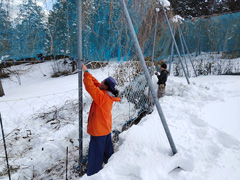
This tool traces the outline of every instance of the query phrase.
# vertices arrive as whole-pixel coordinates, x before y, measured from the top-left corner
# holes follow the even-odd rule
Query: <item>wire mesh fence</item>
[[[64,177],[66,159],[63,154],[68,146],[68,163],[69,168],[68,172],[69,176],[78,176],[78,131],[77,127],[79,114],[78,103],[78,89],[76,84],[76,88],[63,91],[58,89],[57,84],[55,89],[48,84],[46,92],[53,92],[46,94],[31,87],[36,92],[25,93],[14,96],[8,96],[7,94],[12,92],[6,92],[6,96],[2,97],[0,103],[0,107],[5,128],[5,132],[10,166],[12,173],[17,172],[19,178],[29,178],[33,177],[44,178],[56,176],[57,177]],[[138,123],[142,117],[151,112],[153,107],[150,99],[146,80],[139,61],[103,62],[89,62],[85,64],[93,74],[99,74],[99,71],[104,72],[105,77],[110,76],[114,77],[118,83],[118,87],[122,101],[113,106],[113,123],[112,134],[116,151],[118,147],[118,136],[122,131],[126,130],[131,126]],[[83,131],[83,139],[84,159],[83,163],[86,163],[89,139],[86,132],[88,113],[92,100],[84,89],[83,98],[83,110],[84,114]],[[2,150],[0,156],[1,165],[0,170],[1,177],[7,174],[7,170],[4,162],[5,158]],[[39,67],[33,71],[42,71],[47,62],[43,63],[30,65]],[[54,70],[50,67],[49,75],[44,71],[39,73],[44,79],[43,73],[50,78]],[[29,80],[24,78],[24,74],[21,74],[22,81],[22,85],[18,84],[19,87],[26,86],[25,81]],[[17,69],[21,69],[28,64],[22,64],[9,67],[10,70],[19,66]],[[39,168],[41,166],[48,173],[41,175]],[[17,82],[10,81],[10,79],[4,79],[4,84],[9,81],[16,86]],[[62,136],[61,132],[69,126],[69,131]],[[148,62],[149,69],[152,73],[151,66],[151,62]],[[46,66],[50,66],[55,63],[50,61]],[[31,74],[31,71],[25,71],[25,74]],[[59,169],[59,174],[53,169]],[[71,78],[77,76],[73,73]],[[10,78],[13,78],[9,73]],[[38,153],[37,157],[35,153]]]
[[[77,69],[77,9],[75,0],[25,0],[21,1],[15,0],[0,0],[0,7],[0,59],[0,75],[3,80],[3,88],[7,84],[9,92],[5,92],[5,96],[1,97],[0,106],[4,124],[11,168],[12,172],[16,172],[20,176],[15,179],[51,178],[62,179],[66,174],[66,161],[69,165],[67,171],[70,177],[78,176],[78,119],[79,113],[78,104]],[[153,106],[148,89],[148,85],[139,62],[123,15],[118,1],[110,0],[89,0],[83,2],[83,60],[92,73],[98,75],[104,72],[99,78],[110,76],[114,77],[117,81],[122,102],[113,106],[113,138],[117,143],[119,133],[138,123],[143,116],[152,111]],[[214,74],[239,73],[239,60],[224,60],[229,57],[229,52],[236,52],[234,58],[238,57],[239,37],[238,33],[239,23],[235,23],[239,18],[239,13],[230,15],[224,15],[210,19],[188,20],[183,24],[183,33],[192,53],[202,54],[202,51],[223,51],[222,58],[218,56],[200,56],[193,61],[199,75]],[[150,73],[153,74],[152,59],[159,72],[160,59],[168,62],[167,58],[171,52],[172,39],[162,12],[155,9],[160,7],[155,1],[141,0],[128,0],[127,5]],[[87,152],[89,137],[86,133],[86,127],[89,109],[92,101],[90,96],[84,91],[83,96],[84,123],[83,130],[84,134],[83,138],[84,156]],[[175,75],[183,76],[182,68],[175,56],[172,70]],[[0,176],[6,176],[3,152],[0,150]],[[65,84],[59,87],[57,81],[51,81],[49,77],[65,77]],[[13,83],[18,83],[21,87],[18,94],[12,94],[11,87]],[[41,83],[39,91],[29,92],[28,89],[33,89],[31,82]],[[152,57],[155,24],[157,28],[155,50]],[[69,87],[66,82],[70,81],[70,77],[75,79],[76,84]],[[173,27],[173,15],[171,9],[167,13]],[[230,18],[229,23],[228,29],[224,24],[226,18]],[[226,33],[224,40],[220,40],[224,31]],[[220,28],[221,33],[213,33]],[[42,83],[42,77],[47,77]],[[174,37],[179,38],[177,33]],[[235,41],[231,41],[234,37]]]
[[[201,55],[197,56],[191,54],[191,58],[193,61],[193,65],[196,72],[197,76],[204,75],[239,75],[240,73],[240,58],[232,59],[226,59],[224,58],[222,53],[202,53]],[[180,76],[180,77],[184,76],[184,74],[181,65],[177,56],[174,56],[172,60],[171,70],[168,70],[175,76]],[[185,64],[188,68],[189,74],[191,77],[195,77],[194,71],[190,63],[190,61],[188,57],[186,57],[186,64]]]

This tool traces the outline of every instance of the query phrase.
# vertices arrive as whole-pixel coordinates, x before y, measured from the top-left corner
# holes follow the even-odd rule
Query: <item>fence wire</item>
[[[32,177],[45,178],[56,176],[60,178],[64,177],[65,158],[60,155],[68,148],[68,157],[69,168],[68,172],[69,176],[78,176],[78,132],[77,128],[79,112],[78,107],[78,88],[63,91],[58,91],[55,93],[43,94],[40,90],[40,94],[33,92],[30,94],[25,94],[20,98],[7,95],[1,98],[0,107],[5,127],[5,133],[9,157],[9,162],[11,166],[11,171],[16,172],[20,178],[28,178]],[[100,71],[104,71],[106,77],[111,76],[115,78],[118,84],[118,88],[120,91],[121,103],[116,103],[113,107],[113,124],[112,133],[116,151],[118,147],[118,134],[126,130],[134,124],[138,124],[142,117],[153,111],[153,105],[150,98],[146,80],[139,61],[103,62],[85,62],[90,72]],[[88,148],[89,138],[86,132],[88,113],[92,100],[84,89],[83,98],[83,116],[84,120],[83,129],[83,153],[84,157],[83,166],[86,167],[86,161]],[[5,176],[7,172],[3,151],[0,152],[0,175]],[[44,63],[30,65],[32,68],[39,67],[33,71],[41,71],[40,74],[48,74],[43,70]],[[29,64],[23,64],[3,68],[3,71],[15,69],[21,70]],[[14,82],[10,80],[16,78],[9,74],[9,78],[3,80],[3,85],[9,81],[15,85],[18,81]],[[64,132],[65,136],[61,138],[61,131],[69,126],[71,130],[68,133]],[[44,167],[47,174],[41,174],[38,169],[40,165]],[[20,87],[25,85],[24,73],[19,75],[23,84],[18,86]],[[150,71],[153,75],[153,70],[151,67],[151,62],[147,62]],[[52,66],[56,62],[49,62],[48,66]],[[50,75],[54,73],[54,69],[50,68]],[[35,152],[39,152],[38,157],[33,156]],[[68,76],[76,77],[75,72]],[[57,173],[53,169],[59,169],[61,172]],[[68,69],[69,64],[63,65]],[[32,72],[25,71],[25,75]],[[49,86],[45,88],[51,89],[52,87]],[[50,163],[45,163],[47,159]]]
[[[239,75],[240,73],[240,58],[230,59],[225,59],[224,55],[220,53],[202,53],[201,55],[197,56],[191,54],[191,58],[193,61],[193,66],[196,72],[197,76],[204,75]],[[183,70],[179,61],[179,58],[175,55],[172,60],[173,61],[172,63],[171,70],[169,69],[170,72],[175,76],[179,76],[183,77],[184,75]],[[187,56],[186,59],[187,63],[185,64],[188,68],[189,72],[190,77],[195,77],[194,71],[191,65],[190,60]]]
[[[78,118],[79,114],[78,105],[78,89],[76,80],[76,85],[69,89],[65,83],[60,89],[54,89],[54,83],[43,83],[44,91],[26,93],[28,89],[20,88],[23,97],[16,94],[9,97],[7,91],[0,101],[0,108],[5,128],[7,146],[9,153],[9,162],[15,179],[49,179],[55,177],[55,179],[62,179],[66,176],[65,171],[66,162],[69,162],[67,173],[72,178],[79,176],[78,167]],[[13,82],[17,83],[22,87],[27,80],[38,82],[40,76],[60,79],[65,76],[74,78],[77,71],[77,13],[76,0],[0,0],[0,78],[0,90],[7,84],[9,88]],[[128,29],[118,1],[112,0],[83,0],[83,60],[92,73],[99,71],[107,72],[106,76],[113,76],[117,81],[122,102],[113,106],[113,141],[117,142],[119,133],[138,123],[143,116],[152,111],[153,105],[149,93],[146,80],[136,55]],[[208,19],[188,20],[182,25],[183,33],[192,54],[202,55],[194,58],[194,65],[199,75],[240,73],[239,60],[231,59],[227,60],[223,58],[238,58],[239,42],[239,24],[239,12],[231,15],[223,15]],[[129,0],[126,1],[134,27],[148,67],[152,75],[154,70],[151,65],[152,49],[155,25],[156,13],[158,13],[155,50],[153,56],[154,64],[159,72],[160,59],[169,63],[167,59],[171,52],[172,40],[162,12],[155,12],[159,7],[154,0]],[[89,138],[86,132],[88,113],[92,99],[84,90],[83,97],[84,118],[83,139],[84,155],[86,160]],[[7,175],[3,151],[0,151],[0,178]],[[175,56],[172,70],[175,75],[182,76],[183,72],[178,63],[178,58]],[[218,55],[211,55],[204,57],[202,51],[209,51],[223,51]],[[171,9],[167,13],[172,23],[173,15]],[[187,62],[190,72],[192,67]],[[69,156],[65,157],[67,148]],[[221,39],[225,32],[224,40]],[[63,129],[68,131],[62,133]]]

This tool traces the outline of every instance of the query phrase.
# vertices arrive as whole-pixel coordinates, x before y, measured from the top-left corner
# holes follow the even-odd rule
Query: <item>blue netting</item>
[[[62,55],[69,56],[75,59],[77,58],[77,8],[75,0],[67,0],[69,1],[58,0],[53,6],[48,15],[43,13],[44,7],[37,6],[34,0],[23,1],[23,3],[18,6],[19,11],[17,17],[7,21],[10,17],[9,14],[13,13],[14,9],[9,8],[14,1],[11,2],[1,2],[1,16],[5,17],[4,22],[0,21],[1,30],[0,37],[5,40],[3,43],[5,47],[1,49],[1,53],[2,59],[18,59],[30,57],[41,58],[41,56],[51,56]],[[117,57],[119,61],[121,58],[131,54],[132,48],[131,39],[122,14],[119,2],[111,0],[105,1],[100,0],[96,1],[85,1],[83,4],[83,57],[89,60],[108,60]],[[134,25],[137,30],[143,18],[149,3],[144,3],[144,6],[139,7],[140,2],[134,5],[135,1],[130,0],[128,3],[131,15],[134,20]],[[6,3],[10,3],[7,9],[6,7]]]
[[[184,36],[188,45],[190,52],[198,52],[196,53],[205,52],[231,52],[240,50],[240,12],[238,13],[230,14],[226,14],[218,16],[213,16],[209,18],[205,19],[201,18],[197,18],[196,20],[186,20],[182,25]]]
[[[71,0],[65,1],[61,0],[57,0],[51,9],[48,14],[44,13],[45,7],[38,6],[33,0],[23,0],[22,4],[17,5],[19,10],[17,16],[12,15],[17,12],[15,8],[11,8],[15,1],[4,1],[2,0],[0,4],[0,14],[2,18],[0,20],[0,55],[2,60],[11,59],[19,59],[33,57],[39,59],[43,58],[47,56],[53,57],[59,55],[68,56],[76,60],[77,56],[77,23],[76,0]],[[116,60],[125,59],[135,56],[135,52],[125,20],[122,14],[119,2],[111,0],[96,0],[94,1],[84,1],[83,8],[83,58],[90,60],[107,61],[113,58]],[[199,18],[195,20],[186,20],[181,26],[190,52],[213,52],[224,51],[229,52],[238,51],[240,46],[240,38],[239,34],[240,28],[240,12],[233,14],[227,14],[219,16],[213,16],[207,19]],[[157,6],[155,1],[147,1],[143,0],[139,1],[133,0],[128,0],[128,7],[132,20],[145,56],[151,58],[156,13],[155,9]],[[155,58],[157,60],[165,58],[170,54],[171,45],[172,41],[169,30],[163,17],[160,10],[159,15],[157,37],[156,41]],[[178,34],[176,34],[177,41],[180,45],[178,38]]]

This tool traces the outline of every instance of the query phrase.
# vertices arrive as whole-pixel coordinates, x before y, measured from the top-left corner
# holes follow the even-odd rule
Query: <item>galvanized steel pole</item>
[[[184,37],[182,31],[182,30],[179,24],[178,23],[178,28],[181,36],[183,40],[183,42],[186,48],[187,52],[188,55],[193,69],[196,77],[197,77],[197,74],[192,61],[188,48]]]
[[[173,154],[175,154],[177,153],[177,149],[176,148],[173,140],[165,118],[156,93],[153,86],[151,77],[147,68],[139,43],[131,20],[129,14],[124,0],[120,0],[122,10],[123,10],[125,17],[127,21],[128,27],[130,31],[131,35],[133,39],[134,45],[136,49],[137,55],[141,62],[145,75],[146,78],[152,94],[157,110],[161,120],[166,134],[172,150]]]
[[[172,42],[171,52],[169,66],[169,76],[171,73],[171,66],[173,57],[174,47],[174,42]],[[174,38],[175,36],[175,29],[173,24]]]
[[[154,37],[153,44],[152,57],[152,64],[153,66],[153,62],[155,50],[155,46],[156,42],[155,44],[156,40],[157,29],[157,25],[158,13],[158,12],[156,8],[156,13],[155,26]]]
[[[188,76],[190,78],[189,70],[188,69],[186,57],[185,52],[185,46],[184,48],[182,37],[180,31],[179,32],[180,42],[181,44],[183,56],[185,63]],[[178,25],[178,27],[179,27],[179,26]]]
[[[179,50],[174,36],[171,28],[170,23],[167,16],[166,12],[163,5],[162,4],[160,0],[159,1],[159,2],[163,10],[165,18],[167,22],[171,35],[172,36],[175,47],[175,48],[177,51],[179,58],[180,61],[183,69],[184,74],[188,83],[189,85],[190,83],[190,82],[185,70],[182,60],[182,58],[181,58]]]
[[[83,105],[82,86],[82,0],[77,0],[77,25],[78,49],[78,83],[79,107],[79,167],[81,172],[82,170],[83,152],[83,141],[82,143],[83,137],[82,133],[83,111]]]
[[[5,139],[3,127],[1,115],[1,112],[0,115],[0,121],[2,133],[3,140],[5,152],[6,159],[8,172],[9,180],[11,180],[10,170],[8,161],[8,157],[7,152]]]

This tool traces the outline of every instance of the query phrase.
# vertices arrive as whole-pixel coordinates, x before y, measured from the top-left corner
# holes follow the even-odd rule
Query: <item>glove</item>
[[[159,72],[155,72],[155,75],[160,75]]]

